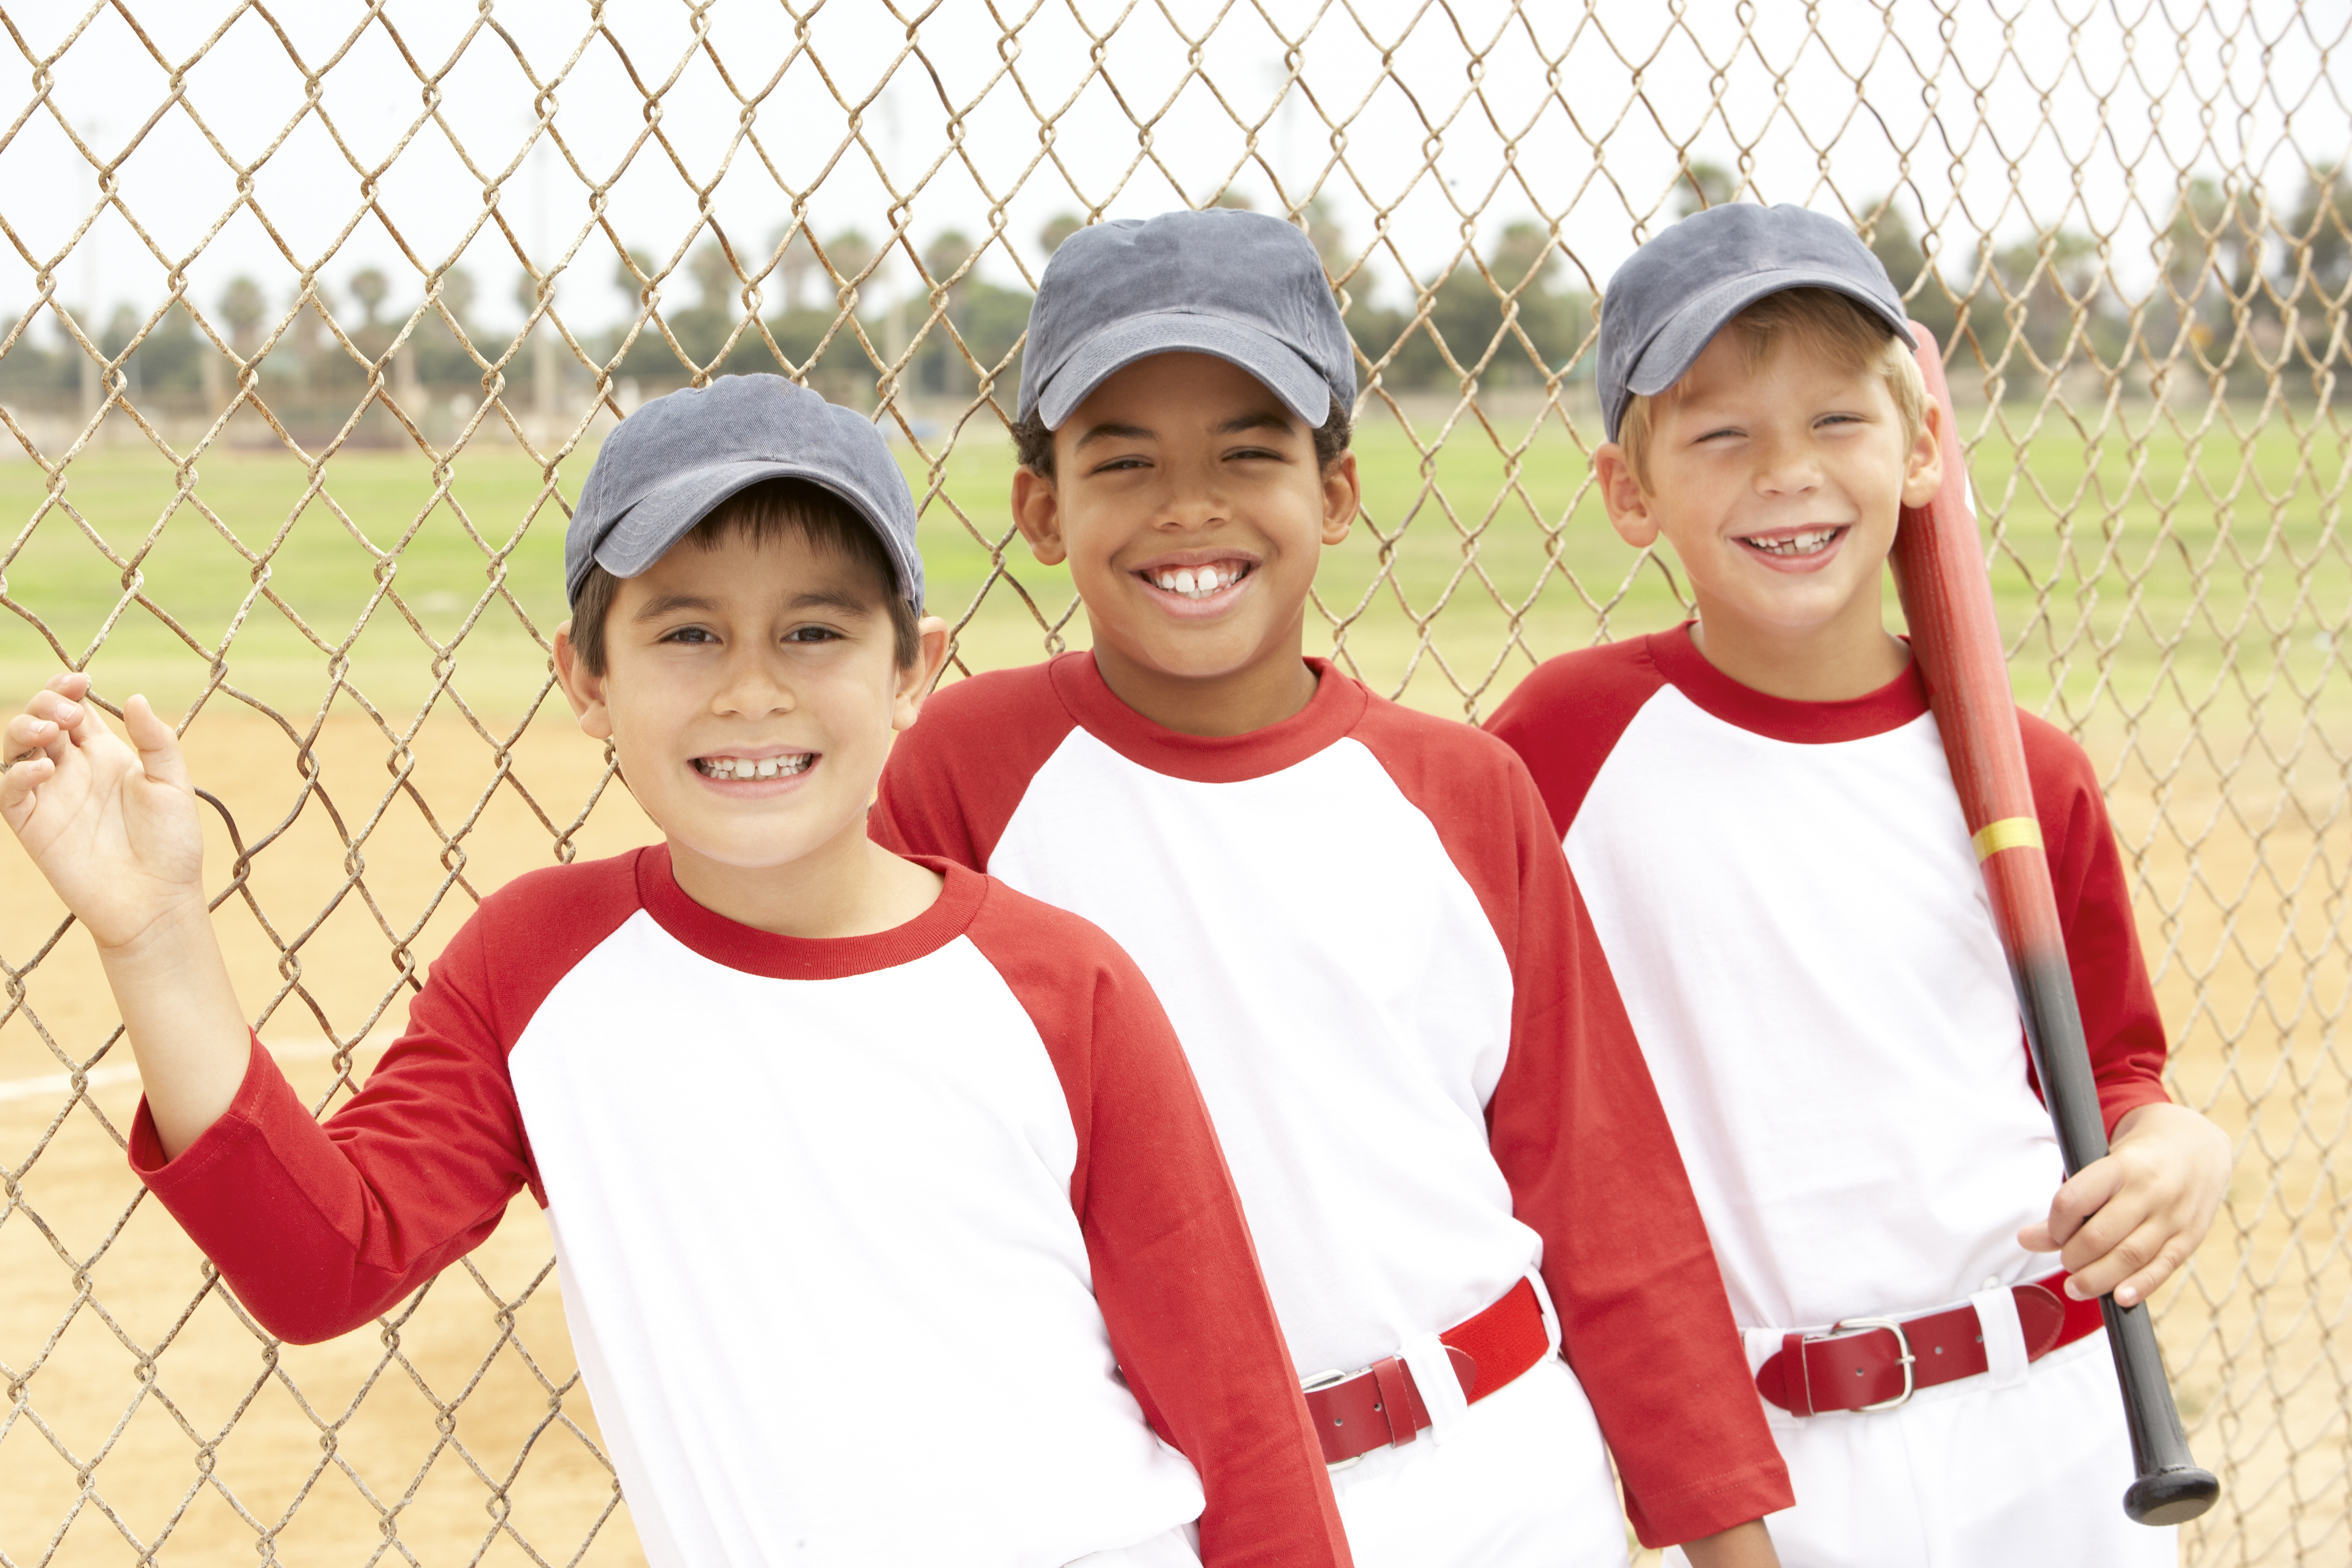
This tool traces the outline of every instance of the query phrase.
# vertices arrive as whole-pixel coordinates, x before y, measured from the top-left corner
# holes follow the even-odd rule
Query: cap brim
[[[634,577],[649,568],[682,537],[728,499],[751,485],[772,479],[793,479],[819,486],[848,504],[880,540],[895,568],[899,594],[919,608],[922,602],[923,579],[919,559],[912,560],[884,520],[877,502],[837,474],[816,466],[770,459],[710,465],[682,474],[641,498],[611,525],[593,548],[592,561],[619,578]],[[575,595],[579,583],[569,585]]]
[[[1171,352],[1200,352],[1230,362],[1267,385],[1309,428],[1320,428],[1327,421],[1334,394],[1323,378],[1295,351],[1262,330],[1223,317],[1185,311],[1127,317],[1081,344],[1058,366],[1039,395],[1035,411],[1047,429],[1057,429],[1086,397],[1112,374],[1139,360]]]
[[[1639,354],[1626,377],[1624,395],[1649,396],[1664,391],[1681,379],[1725,324],[1759,300],[1774,293],[1807,287],[1833,290],[1864,307],[1914,351],[1918,346],[1904,314],[1890,311],[1885,301],[1855,288],[1850,280],[1822,269],[1804,268],[1743,273],[1690,299],[1671,316]]]

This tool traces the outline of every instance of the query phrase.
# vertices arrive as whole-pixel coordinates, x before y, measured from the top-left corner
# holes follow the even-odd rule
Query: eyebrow
[[[875,607],[865,598],[845,588],[808,590],[791,595],[782,606],[788,611],[796,612],[816,609],[830,609],[851,615],[869,615]],[[681,612],[714,615],[722,612],[719,601],[701,595],[673,594],[656,596],[640,608],[632,618],[639,623],[659,619]]]
[[[640,622],[654,620],[682,611],[713,613],[719,609],[717,602],[709,598],[697,595],[672,594],[658,596],[641,606],[633,618]]]
[[[1077,450],[1098,439],[1154,439],[1154,433],[1146,427],[1115,422],[1105,422],[1092,426],[1077,441],[1073,449]]]
[[[1292,427],[1291,421],[1272,408],[1262,408],[1228,419],[1215,427],[1215,435],[1229,435],[1261,429],[1276,429],[1288,432]],[[1117,422],[1105,422],[1089,428],[1076,444],[1074,451],[1099,439],[1129,439],[1148,440],[1156,438],[1155,433],[1147,427]]]

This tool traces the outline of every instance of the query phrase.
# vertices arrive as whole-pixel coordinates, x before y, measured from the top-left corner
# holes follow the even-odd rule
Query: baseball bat
[[[2019,996],[2028,1043],[2069,1177],[2109,1151],[2032,792],[1986,565],[1981,552],[1955,416],[1937,339],[1929,329],[1913,321],[1920,373],[1942,413],[1942,487],[1924,509],[1904,508],[1891,560],[1911,637]],[[2202,1515],[2219,1495],[2217,1478],[2195,1465],[2165,1375],[2146,1304],[2121,1309],[2110,1295],[2100,1302],[2122,1393],[2137,1474],[2122,1502],[2130,1519],[2155,1527]]]

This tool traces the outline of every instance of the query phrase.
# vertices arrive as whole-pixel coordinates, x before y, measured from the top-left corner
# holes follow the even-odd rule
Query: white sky
[[[2352,115],[2322,67],[2352,22],[2352,0],[2164,5],[2154,0],[2027,0],[2008,9],[1961,0],[1948,38],[1925,0],[1820,0],[1813,29],[1794,0],[1759,0],[1747,37],[1729,0],[1689,0],[1679,21],[1655,0],[1460,0],[1447,7],[1378,0],[1335,4],[1113,0],[940,0],[915,29],[920,53],[901,57],[907,27],[877,0],[825,0],[810,13],[797,56],[793,16],[772,0],[719,0],[707,12],[712,64],[679,0],[610,0],[598,33],[579,0],[499,0],[482,26],[470,4],[392,2],[373,25],[353,0],[306,0],[263,14],[206,0],[148,0],[131,5],[145,41],[113,9],[13,5],[5,18],[22,58],[0,105],[9,127],[0,159],[0,309],[22,310],[50,268],[60,301],[157,303],[175,266],[207,310],[234,273],[253,273],[282,304],[300,267],[317,265],[338,299],[362,265],[383,267],[402,311],[421,297],[423,271],[459,253],[478,281],[483,321],[512,322],[518,261],[484,201],[485,181],[502,181],[496,213],[535,258],[574,258],[559,275],[558,309],[581,331],[621,319],[611,241],[593,224],[591,184],[605,184],[604,218],[625,241],[667,257],[694,235],[701,181],[730,237],[764,252],[801,196],[817,233],[887,231],[886,177],[908,196],[918,246],[950,226],[981,237],[1001,205],[1011,248],[991,248],[982,270],[1006,282],[1042,261],[1036,236],[1051,215],[1099,203],[1110,216],[1142,215],[1214,192],[1230,172],[1261,208],[1319,184],[1360,248],[1385,209],[1389,247],[1424,276],[1451,263],[1471,217],[1481,249],[1512,218],[1558,216],[1574,260],[1597,284],[1661,217],[1679,150],[1727,164],[1749,155],[1754,194],[1833,210],[1899,184],[1960,257],[1986,232],[2006,239],[2057,222],[2112,237],[2117,278],[2136,288],[2182,172],[2252,171],[2291,203],[2307,164],[2339,160],[2352,142]],[[110,207],[73,244],[97,199],[97,175],[58,121],[63,119],[110,163],[144,240]],[[553,140],[532,136],[532,89],[520,61],[558,88]],[[1281,28],[1301,38],[1301,81],[1286,94]],[[415,127],[381,182],[369,210],[362,176]],[[659,101],[663,145],[646,137],[646,91],[675,79]],[[1374,298],[1399,303],[1395,258],[1383,250]],[[1090,79],[1087,33],[1118,24]],[[252,204],[240,206],[232,159],[252,164]],[[1181,27],[1207,34],[1193,79]],[[1049,157],[1041,157],[1038,110],[1057,115]],[[944,97],[961,115],[961,146],[950,153]],[[912,272],[893,262],[882,291],[905,289]],[[1155,119],[1146,158],[1131,115]],[[416,125],[436,75],[441,110]],[[296,58],[320,75],[313,110]],[[864,105],[860,142],[841,100]]]

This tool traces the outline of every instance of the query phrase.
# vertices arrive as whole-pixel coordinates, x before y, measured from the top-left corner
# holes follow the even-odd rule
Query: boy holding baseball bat
[[[173,731],[133,696],[120,736],[101,720],[80,674],[61,675],[8,721],[0,813],[99,946],[147,1090],[130,1141],[133,1165],[270,1331],[304,1342],[358,1328],[486,1237],[525,1185],[548,1211],[578,1359],[648,1560],[661,1568],[987,1564],[1001,1568],[1347,1568],[1330,1490],[1232,1185],[1178,1044],[1140,974],[1099,931],[960,866],[889,856],[866,837],[865,809],[894,732],[908,726],[945,654],[944,625],[925,617],[912,500],[872,423],[774,376],[744,376],[669,395],[635,412],[604,443],[566,537],[569,620],[556,635],[555,665],[583,731],[604,742],[664,842],[607,860],[541,869],[492,894],[449,943],[366,1087],[321,1126],[246,1026],[205,910],[197,804]]]
[[[1613,279],[1602,311],[1600,381],[1609,442],[1595,452],[1595,479],[1614,528],[1637,548],[1664,539],[1685,569],[1699,614],[1685,626],[1545,663],[1501,707],[1489,726],[1525,757],[1548,803],[1675,1127],[1799,1501],[1771,1523],[1786,1561],[1813,1568],[1960,1568],[1990,1562],[2169,1564],[2173,1534],[2132,1524],[2115,1504],[2134,1469],[2096,1301],[2140,1302],[2195,1249],[2228,1181],[2228,1140],[2161,1089],[2165,1039],[2135,933],[2119,857],[2088,759],[2057,729],[2020,715],[2039,819],[2112,1152],[2068,1180],[2029,1069],[2016,999],[1927,694],[1906,645],[1883,629],[1882,590],[1901,507],[1924,505],[1940,483],[1939,409],[1924,393],[1902,304],[1880,264],[1843,225],[1798,208],[1727,205],[1688,218],[1645,245]]]
[[[1321,548],[1344,539],[1357,509],[1351,347],[1315,248],[1301,231],[1268,216],[1219,209],[1096,225],[1065,241],[1042,279],[1024,355],[1013,511],[1040,561],[1069,563],[1095,646],[1030,668],[980,675],[939,692],[885,769],[873,830],[889,847],[956,859],[1100,923],[1135,957],[1169,1008],[1218,1126],[1318,1426],[1357,1563],[1385,1568],[1586,1568],[1626,1560],[1604,1435],[1643,1540],[1686,1542],[1700,1564],[1771,1563],[1761,1515],[1787,1504],[1786,1480],[1746,1378],[1713,1258],[1637,1049],[1526,770],[1489,736],[1391,705],[1302,649],[1305,607]]]

